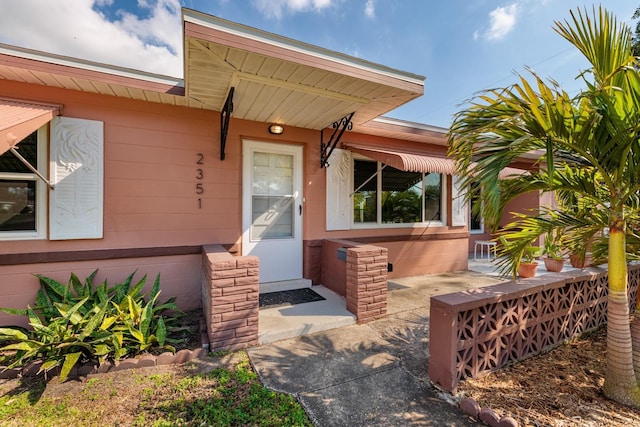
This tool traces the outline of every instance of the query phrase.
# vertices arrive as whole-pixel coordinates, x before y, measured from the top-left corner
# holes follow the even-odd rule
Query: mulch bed
[[[478,379],[465,381],[459,384],[457,394],[460,397],[468,396],[474,399],[483,407],[489,407],[501,416],[510,416],[517,420],[521,427],[532,426],[640,426],[640,412],[608,400],[602,393],[604,377],[606,346],[606,328],[603,327],[590,334],[558,347],[546,353],[529,359]]]

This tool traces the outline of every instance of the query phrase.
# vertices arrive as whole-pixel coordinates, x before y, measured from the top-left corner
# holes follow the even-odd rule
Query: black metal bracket
[[[345,131],[346,130],[351,130],[353,127],[351,120],[354,114],[354,111],[348,115],[333,123],[332,126],[334,130],[330,140],[326,143],[324,143],[323,130],[321,130],[320,140],[321,138],[320,164],[321,168],[329,166],[328,160],[341,138]]]
[[[225,152],[226,142],[228,131],[230,116],[233,111],[233,101],[234,87],[231,87],[220,116],[220,159],[221,161],[225,160]]]

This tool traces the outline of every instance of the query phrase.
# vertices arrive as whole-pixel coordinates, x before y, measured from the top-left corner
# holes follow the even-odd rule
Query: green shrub
[[[0,343],[10,343],[0,348],[4,352],[15,352],[9,368],[22,366],[34,360],[43,360],[41,371],[47,371],[60,366],[60,380],[64,382],[75,363],[94,362],[100,364],[149,351],[169,350],[175,352],[167,337],[167,328],[180,314],[173,297],[164,303],[157,303],[160,292],[160,275],[156,277],[148,301],[141,292],[146,280],[146,275],[132,286],[135,271],[122,282],[110,287],[106,281],[95,287],[93,283],[97,269],[82,282],[73,272],[66,286],[50,278],[39,275],[40,287],[36,297],[36,307],[23,309],[0,308],[7,313],[28,316],[32,331],[17,327],[0,328]],[[172,311],[175,315],[166,317],[166,311]]]

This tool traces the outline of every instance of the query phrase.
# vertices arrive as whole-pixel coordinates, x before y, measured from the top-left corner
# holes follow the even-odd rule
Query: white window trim
[[[446,226],[447,210],[447,183],[449,175],[444,174],[440,174],[441,180],[441,220],[437,221],[428,221],[408,223],[382,223],[382,207],[377,196],[377,222],[370,222],[362,223],[354,221],[353,196],[353,192],[350,197],[351,205],[350,213],[351,229],[382,229],[405,228],[415,228],[442,227]],[[352,156],[349,184],[352,192],[354,187],[354,161],[361,160],[375,162],[377,165],[376,179],[377,185],[376,191],[378,196],[382,193],[382,163],[361,155],[356,154]],[[422,210],[424,216],[424,196],[422,199]],[[424,187],[423,189],[423,197],[424,195]]]
[[[36,182],[36,193],[35,197],[36,201],[36,231],[0,231],[0,241],[27,240],[41,240],[46,239],[47,233],[48,192],[47,184],[35,174],[31,173],[22,173],[18,174],[12,173],[4,173],[0,172],[0,178],[7,179],[22,179]],[[48,144],[48,125],[44,125],[37,130],[37,163],[36,168],[42,175],[46,176]]]

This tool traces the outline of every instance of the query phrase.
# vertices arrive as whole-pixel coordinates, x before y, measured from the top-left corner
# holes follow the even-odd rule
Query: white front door
[[[303,147],[243,140],[243,225],[242,254],[259,256],[260,261],[260,283],[297,279],[302,278],[302,149]]]

